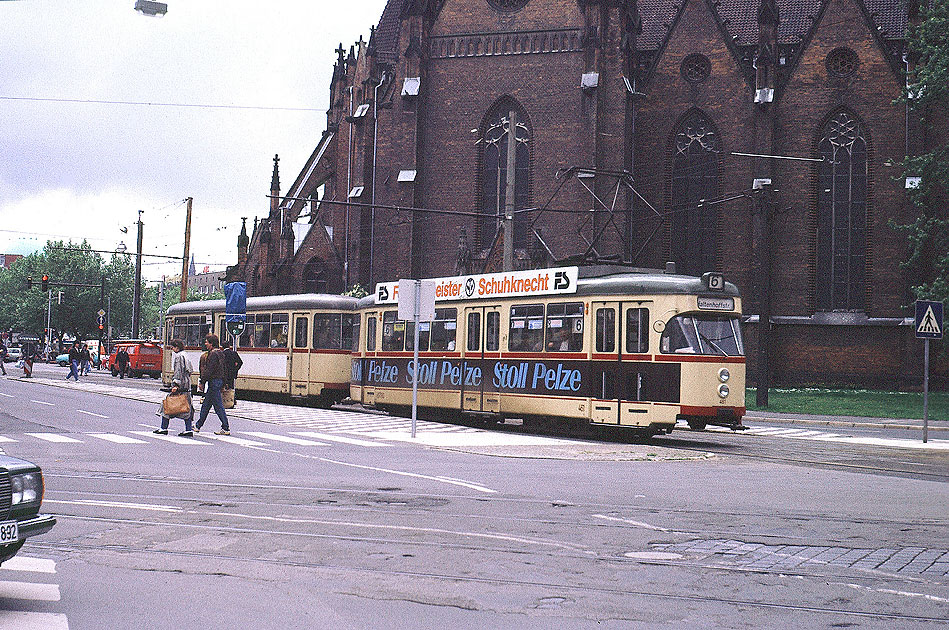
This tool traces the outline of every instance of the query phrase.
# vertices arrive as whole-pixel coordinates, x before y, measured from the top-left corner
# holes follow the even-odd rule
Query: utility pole
[[[47,321],[46,330],[47,328],[46,339],[46,354],[48,360],[51,344],[50,345],[51,327],[51,297],[52,291],[50,288],[48,291],[48,302]]]
[[[773,190],[768,183],[761,190],[756,192],[754,197],[759,223],[760,243],[758,251],[759,257],[759,316],[756,387],[756,407],[767,408],[769,404],[768,398],[770,382],[769,377],[769,365],[771,338],[771,312],[772,256]]]
[[[184,303],[187,299],[188,287],[188,278],[189,256],[191,228],[192,206],[193,197],[186,198],[186,219],[184,243],[183,264],[181,278],[181,288],[180,301]]]
[[[141,217],[143,210],[138,210],[139,218],[137,222],[138,227],[136,264],[135,275],[135,283],[133,289],[132,338],[138,339],[140,330],[140,317],[142,258],[143,236],[143,224]]]
[[[509,113],[509,123],[507,143],[507,157],[506,166],[507,172],[503,226],[503,271],[513,271],[514,235],[513,231],[514,227],[513,222],[515,199],[515,175],[517,142],[516,138],[517,128],[516,111],[512,109]]]

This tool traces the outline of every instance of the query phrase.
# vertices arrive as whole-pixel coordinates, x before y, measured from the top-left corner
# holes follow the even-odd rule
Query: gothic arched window
[[[531,133],[526,116],[521,108],[511,100],[505,99],[496,105],[485,119],[481,129],[482,156],[481,189],[481,211],[484,216],[478,221],[476,241],[481,249],[490,245],[504,216],[508,182],[508,149],[512,141],[515,147],[514,160],[514,210],[529,208],[529,186]],[[526,248],[529,219],[526,213],[514,214],[514,247]],[[511,123],[513,119],[515,132],[511,134]]]
[[[303,272],[303,289],[305,293],[326,293],[328,281],[326,270],[324,263],[319,257],[313,257],[305,264]]]
[[[818,148],[820,156],[825,160],[818,165],[816,308],[820,311],[859,311],[864,309],[865,290],[866,240],[868,173],[867,143],[860,123],[848,112],[838,112],[826,123]]]
[[[712,125],[702,113],[694,111],[682,121],[676,131],[674,139],[671,181],[671,259],[676,262],[678,272],[690,275],[696,275],[717,269],[717,210],[702,201],[715,199],[720,193],[719,156],[720,144],[718,136]]]

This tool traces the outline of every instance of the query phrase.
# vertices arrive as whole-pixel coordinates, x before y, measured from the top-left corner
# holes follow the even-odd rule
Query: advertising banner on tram
[[[578,267],[563,267],[476,275],[436,278],[431,280],[435,285],[435,301],[455,301],[476,299],[575,293],[577,289]],[[376,304],[397,304],[399,300],[398,282],[388,282],[376,284],[375,298]]]

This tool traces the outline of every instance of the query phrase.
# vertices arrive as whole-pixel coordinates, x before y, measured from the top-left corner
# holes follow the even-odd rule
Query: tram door
[[[620,391],[621,375],[619,371],[620,349],[620,302],[592,302],[591,307],[593,317],[592,405],[591,421],[595,423],[612,424],[619,424]]]
[[[648,367],[650,359],[648,342],[649,312],[650,302],[594,302],[591,306],[594,321],[593,382],[593,406],[591,420],[596,423],[632,425],[649,425],[651,406],[644,395],[644,387],[649,372]]]
[[[293,313],[293,334],[291,350],[289,356],[290,395],[295,396],[304,396],[308,394],[310,366],[310,345],[309,316],[305,313]]]
[[[466,411],[475,411],[500,413],[500,397],[493,384],[494,362],[500,358],[500,331],[501,315],[499,307],[468,307],[464,311],[465,338],[462,353],[466,376],[462,397],[462,408]]]

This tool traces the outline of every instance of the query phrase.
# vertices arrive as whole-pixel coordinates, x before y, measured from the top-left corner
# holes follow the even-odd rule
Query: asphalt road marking
[[[164,435],[156,434],[151,431],[130,431],[130,433],[156,439],[184,445],[209,445],[209,442],[207,442],[192,438],[177,437],[176,435]]]
[[[0,436],[0,442],[16,442],[16,440],[4,436]]]
[[[31,600],[34,601],[59,601],[61,597],[58,585],[54,584],[19,582],[9,581],[0,581],[0,598],[5,599]]]
[[[303,446],[328,446],[326,443],[309,440],[262,432],[242,432],[245,434],[264,439],[268,439]]]
[[[44,503],[54,503],[70,505],[92,506],[101,507],[110,507],[175,513],[183,512],[182,508],[172,506],[122,502],[86,499],[74,500],[66,500],[44,499]]]
[[[48,406],[56,406],[54,405],[56,404],[43,401],[35,400],[31,399],[31,402]]]
[[[301,436],[354,445],[369,447],[384,447],[389,445],[377,442],[373,442],[365,440],[332,435],[310,431],[294,431],[292,434]]]
[[[486,493],[497,493],[498,491],[475,483],[443,476],[434,476],[417,473],[382,468],[328,459],[320,457],[319,460],[329,463],[350,467],[408,477],[418,478],[464,487]]]
[[[18,555],[4,562],[2,566],[3,570],[24,571],[43,573],[55,573],[55,561],[50,559],[37,558],[28,556]]]
[[[46,441],[58,443],[81,443],[83,441],[62,435],[53,433],[26,433],[26,434]]]
[[[104,433],[88,433],[87,435],[115,443],[124,444],[144,444],[149,443],[146,441],[118,434]]]
[[[31,612],[0,610],[0,629],[19,630],[69,630],[67,615],[52,613]]]
[[[269,444],[232,436],[220,436],[212,434],[204,435],[202,432],[200,437],[235,444],[241,446],[269,446]]]
[[[592,518],[596,518],[609,521],[618,522],[656,531],[668,532],[671,530],[643,522],[620,518],[599,514],[594,514]]]
[[[11,398],[15,398],[15,396],[13,395],[8,394],[4,393],[0,393],[0,396]]]
[[[107,416],[95,413],[82,410],[75,410],[79,413],[88,415],[104,419],[108,419],[109,417]]]

